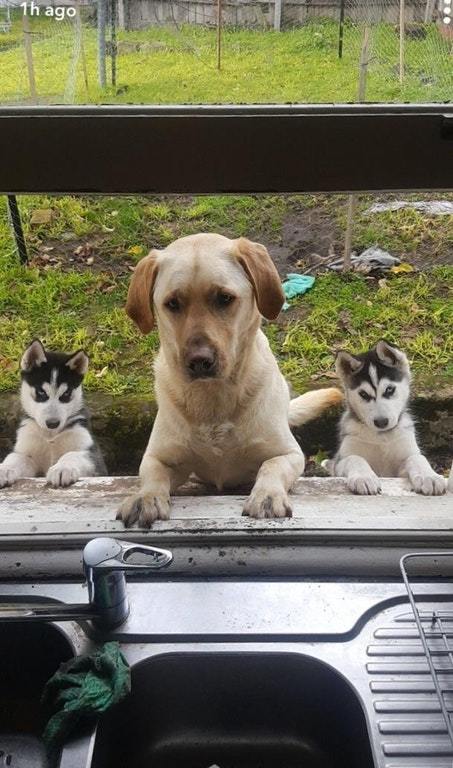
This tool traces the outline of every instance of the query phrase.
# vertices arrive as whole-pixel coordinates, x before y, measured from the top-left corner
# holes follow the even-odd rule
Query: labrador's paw
[[[60,487],[66,487],[76,482],[80,477],[79,471],[77,469],[57,464],[51,466],[47,473],[46,478],[48,484],[55,488]]]
[[[414,491],[423,495],[441,495],[445,493],[447,488],[446,480],[440,475],[434,473],[431,475],[418,475],[411,478],[411,484]]]
[[[117,513],[116,518],[123,521],[125,527],[129,527],[138,522],[139,527],[150,528],[153,522],[158,519],[163,520],[169,519],[170,513],[170,497],[167,495],[156,495],[147,493],[128,497],[121,505]]]
[[[289,502],[288,495],[283,491],[272,491],[265,489],[253,489],[244,506],[243,515],[245,515],[259,519],[268,518],[279,518],[292,517],[292,509]]]
[[[381,491],[381,484],[378,477],[373,474],[360,476],[356,475],[348,478],[347,483],[348,488],[352,493],[360,495],[378,495]]]
[[[19,475],[16,469],[12,468],[4,467],[0,466],[0,488],[12,485],[19,479]]]

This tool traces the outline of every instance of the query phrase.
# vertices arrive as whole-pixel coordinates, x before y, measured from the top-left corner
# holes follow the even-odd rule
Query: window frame
[[[453,188],[453,104],[357,105],[159,106],[0,107],[0,140],[3,150],[0,168],[0,193],[109,194],[218,194],[351,192],[413,190],[440,190]]]
[[[215,194],[384,192],[453,189],[453,104],[361,105],[143,106],[0,107],[0,139],[3,150],[0,166],[0,194],[126,194]],[[314,531],[307,548],[307,530],[294,532],[293,539],[279,535],[283,556],[274,553],[273,573],[306,574],[312,568],[303,564],[308,558],[318,573],[320,552],[326,553],[330,576],[339,573],[394,575],[399,553],[410,547],[446,547],[451,539],[451,531],[434,526],[421,530],[405,526],[405,530],[345,531],[334,529]],[[78,578],[81,545],[94,534],[92,528],[80,534],[44,532],[30,523],[31,531],[17,529],[0,532],[0,578]],[[187,565],[180,572],[192,573],[193,546],[206,561],[203,573],[209,573],[218,561],[218,547],[225,542],[232,546],[231,573],[226,566],[221,575],[236,575],[235,561],[242,566],[245,550],[251,558],[251,571],[262,568],[259,548],[270,541],[258,531],[252,547],[225,531],[216,538],[199,530],[189,542],[186,531],[177,533],[168,542],[187,549]],[[156,535],[122,530],[121,536],[135,540]],[[115,525],[106,523],[103,535],[118,535]],[[296,565],[288,561],[288,550],[293,552]],[[351,566],[351,550],[358,556]]]

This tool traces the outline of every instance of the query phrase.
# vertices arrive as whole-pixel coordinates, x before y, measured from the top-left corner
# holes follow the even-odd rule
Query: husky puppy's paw
[[[381,491],[381,484],[378,477],[374,474],[363,476],[352,476],[347,479],[347,486],[352,493],[360,495],[378,495]]]
[[[447,489],[447,484],[445,479],[440,475],[434,473],[431,475],[418,475],[412,478],[412,487],[415,492],[425,495],[443,495]]]
[[[275,491],[271,491],[267,489],[253,489],[244,506],[243,515],[253,517],[258,519],[269,518],[279,518],[292,517],[292,509],[290,505],[287,493],[283,490]]]
[[[80,477],[79,471],[77,469],[62,465],[57,463],[48,470],[46,477],[47,483],[53,487],[66,487],[76,482]]]
[[[0,488],[6,487],[11,485],[15,483],[19,479],[19,475],[16,469],[12,468],[4,467],[0,466]]]
[[[132,496],[127,498],[121,505],[115,518],[123,521],[125,527],[129,527],[138,522],[139,527],[150,528],[153,522],[158,519],[165,520],[169,519],[170,515],[170,497],[167,495],[157,495],[146,493]]]

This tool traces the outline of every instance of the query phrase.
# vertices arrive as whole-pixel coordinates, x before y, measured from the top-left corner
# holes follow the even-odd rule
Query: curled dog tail
[[[341,404],[343,401],[343,394],[339,389],[331,387],[317,390],[310,391],[290,401],[289,412],[289,423],[291,427],[298,427],[322,414],[328,408]]]

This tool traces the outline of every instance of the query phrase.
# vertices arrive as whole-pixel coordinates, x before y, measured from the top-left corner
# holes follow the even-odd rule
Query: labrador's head
[[[244,238],[232,240],[217,234],[199,234],[178,239],[162,251],[153,251],[138,263],[130,284],[126,307],[126,311],[143,333],[148,333],[157,322],[164,353],[188,380],[222,378],[230,375],[238,363],[245,347],[259,327],[260,315],[274,320],[283,305],[284,297],[278,273],[265,247]]]

